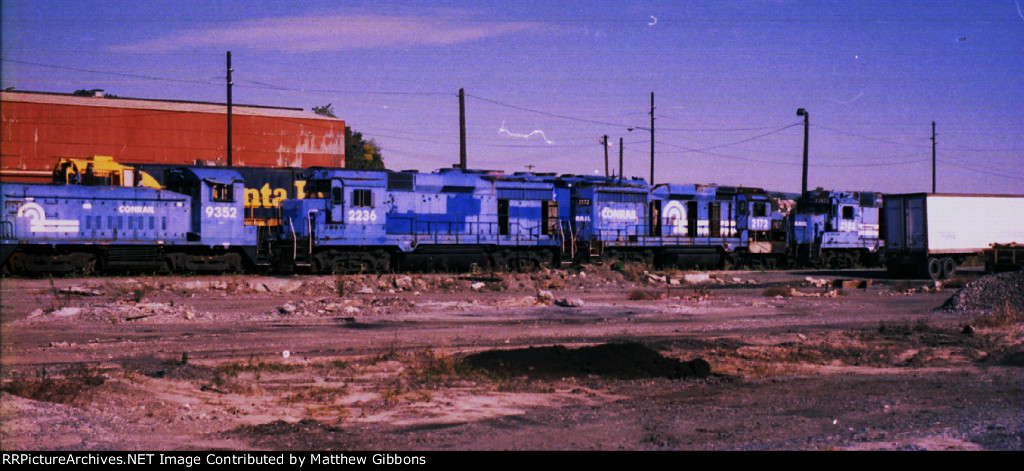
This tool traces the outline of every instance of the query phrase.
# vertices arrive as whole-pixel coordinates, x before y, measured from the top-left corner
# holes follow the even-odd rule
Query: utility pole
[[[227,150],[226,148],[227,166],[229,167],[233,167],[233,161],[232,150],[233,146],[232,141],[232,78],[231,57],[231,53],[229,50],[226,57],[227,61],[226,89],[227,93]]]
[[[654,103],[654,93],[651,91],[650,120],[650,135],[651,133],[650,142],[650,185],[653,186],[655,182],[654,180],[655,162],[655,143],[654,124],[655,120],[654,113],[655,108]]]
[[[799,108],[796,115],[804,117],[804,132],[803,155],[802,189],[802,195],[807,193],[808,187],[808,155],[809,133],[809,113],[803,108]]]
[[[460,87],[459,94],[459,108],[460,130],[460,163],[459,165],[462,170],[466,170],[467,166],[466,134],[465,115],[465,98],[464,89]]]
[[[623,177],[623,139],[624,138],[620,137],[619,142],[619,179],[621,180]]]
[[[602,140],[602,144],[604,149],[604,161],[605,177],[608,178],[609,176],[609,171],[608,148],[608,135],[604,135]]]
[[[933,120],[932,125],[932,134],[931,138],[932,144],[932,193],[936,193],[936,124]]]

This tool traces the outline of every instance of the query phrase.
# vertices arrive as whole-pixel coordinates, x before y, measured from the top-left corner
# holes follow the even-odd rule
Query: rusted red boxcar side
[[[207,165],[225,165],[227,136],[226,104],[77,96],[63,94],[4,91],[0,95],[2,122],[0,137],[0,178],[11,181],[45,181],[60,158],[84,158],[95,155],[108,155],[121,162],[192,165],[201,162]],[[344,166],[345,121],[298,109],[242,105],[232,107],[232,163],[237,166],[276,167]]]

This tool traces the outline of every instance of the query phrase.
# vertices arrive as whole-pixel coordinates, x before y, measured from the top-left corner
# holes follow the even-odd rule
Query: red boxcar
[[[50,181],[52,170],[60,158],[85,158],[95,155],[108,155],[120,162],[193,165],[227,165],[227,105],[214,103],[77,96],[66,94],[12,91],[2,91],[0,95],[2,122],[0,141],[0,179],[12,181]],[[298,109],[244,105],[232,105],[232,164],[237,166],[276,167],[344,166],[345,121]]]

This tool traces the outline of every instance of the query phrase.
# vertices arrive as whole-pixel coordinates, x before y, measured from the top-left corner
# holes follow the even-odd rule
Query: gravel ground
[[[981,277],[955,292],[937,290],[931,283],[888,280],[882,271],[659,273],[591,270],[516,274],[261,278],[257,277],[4,279],[1,294],[0,448],[10,450],[1022,450],[1024,398],[1019,374],[1024,366],[1024,332],[1020,320],[1020,278]]]
[[[1024,312],[1024,271],[1017,271],[985,276],[972,281],[954,294],[941,308],[948,310],[975,311],[990,311],[998,309],[1010,311]]]

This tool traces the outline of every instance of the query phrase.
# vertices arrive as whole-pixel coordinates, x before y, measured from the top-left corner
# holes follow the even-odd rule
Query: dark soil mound
[[[597,375],[623,379],[632,379],[658,377],[673,378],[704,378],[711,374],[711,368],[708,362],[702,359],[697,359],[687,362],[666,358],[639,343],[621,343],[569,349],[561,345],[510,350],[492,350],[468,356],[463,360],[466,364],[482,369],[514,375],[525,375],[531,377],[556,377]]]
[[[981,310],[1008,309],[1018,311],[1024,311],[1024,271],[1018,271],[985,276],[972,281],[959,290],[938,309],[944,310]]]
[[[342,449],[353,446],[349,438],[342,429],[326,425],[312,419],[306,419],[293,423],[282,420],[256,425],[244,425],[229,431],[223,432],[219,435],[226,438],[247,440],[256,446],[268,449],[287,450],[315,450]]]

